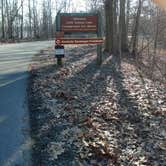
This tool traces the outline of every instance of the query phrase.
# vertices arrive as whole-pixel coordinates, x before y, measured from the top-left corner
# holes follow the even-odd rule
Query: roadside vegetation
[[[30,114],[31,134],[34,144],[32,148],[32,160],[34,166],[42,165],[43,166],[102,166],[138,166],[142,165],[149,166],[162,166],[166,165],[165,156],[166,146],[165,142],[166,136],[165,120],[166,110],[166,20],[166,10],[152,1],[154,0],[86,0],[85,3],[84,11],[88,13],[95,13],[100,12],[102,19],[101,25],[104,42],[102,46],[102,61],[100,66],[96,64],[96,47],[91,45],[81,46],[70,46],[65,49],[67,54],[61,67],[56,64],[54,52],[54,48],[43,50],[35,56],[30,67],[31,71],[31,75],[29,83],[28,94]],[[0,0],[1,15],[0,18],[0,43],[49,39],[54,38],[56,24],[55,17],[58,12],[68,13],[77,12],[82,12],[82,7],[72,7],[76,1],[72,0],[58,0],[54,2],[50,0],[42,0],[39,11],[39,5],[37,0]]]

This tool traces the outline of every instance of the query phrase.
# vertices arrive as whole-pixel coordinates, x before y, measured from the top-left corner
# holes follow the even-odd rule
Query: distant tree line
[[[166,47],[166,34],[165,26],[166,22],[165,15],[166,17],[165,11],[160,9],[153,4],[151,0],[138,0],[134,1],[130,0],[86,0],[87,8],[87,12],[96,12],[100,11],[102,15],[103,19],[103,33],[106,38],[105,43],[105,50],[112,53],[120,53],[126,51],[130,51],[135,56],[138,52],[138,46],[140,46],[140,39],[142,39],[144,43],[148,43],[151,38],[154,47],[160,46],[161,47]],[[54,1],[50,0],[44,0],[40,1],[36,0],[0,0],[0,7],[1,11],[0,20],[0,41],[4,40],[29,39],[40,39],[53,38],[55,29],[55,13],[60,12],[73,12],[74,9],[72,7],[74,1],[70,0],[58,0]],[[39,1],[41,3],[40,10],[38,5]],[[53,9],[53,2],[55,7]]]
[[[166,42],[166,10],[163,9],[154,4],[152,0],[85,0],[87,1],[82,0],[87,3],[85,8],[86,12],[100,12],[102,17],[102,32],[105,39],[105,51],[113,55],[115,55],[121,59],[125,54],[130,55],[142,63],[148,60],[145,66],[148,64],[147,68],[150,72],[151,77],[156,69],[157,69],[162,76],[166,77],[166,64],[161,57],[165,56]],[[75,1],[71,0],[40,0],[0,0],[0,41],[3,42],[7,41],[24,40],[37,40],[45,39],[54,38],[55,26],[55,17],[57,12],[74,12],[78,11],[80,7],[77,8],[74,4]]]
[[[44,0],[40,1],[36,0],[0,0],[0,15],[0,40],[3,41],[10,41],[28,39],[41,39],[52,38],[54,35],[54,28],[53,30],[54,23],[54,19],[52,16],[52,1],[50,0]],[[40,12],[37,6],[39,6],[38,3],[42,3],[40,7]]]

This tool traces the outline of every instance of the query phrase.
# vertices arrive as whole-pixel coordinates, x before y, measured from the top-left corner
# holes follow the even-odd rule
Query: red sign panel
[[[104,42],[102,38],[58,38],[60,39],[56,39],[56,45],[58,43],[59,44],[63,44],[61,45],[68,44],[102,44]]]
[[[98,26],[98,17],[96,16],[61,16],[61,31],[68,32],[96,32],[97,34]]]

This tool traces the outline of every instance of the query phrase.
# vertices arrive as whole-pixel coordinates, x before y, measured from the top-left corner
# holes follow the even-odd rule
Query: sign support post
[[[56,38],[58,38],[64,36],[64,34],[59,31],[60,29],[60,21],[59,12],[56,17]],[[63,51],[61,53],[57,52],[59,53],[56,53],[57,63],[58,66],[62,66],[63,64],[62,58],[64,58],[64,53],[62,53]],[[61,46],[59,42],[60,41],[56,41],[55,49],[57,50],[60,49],[58,50],[63,49],[64,51],[64,46]]]
[[[62,58],[57,58],[57,64],[58,66],[62,66],[63,62],[62,64]]]

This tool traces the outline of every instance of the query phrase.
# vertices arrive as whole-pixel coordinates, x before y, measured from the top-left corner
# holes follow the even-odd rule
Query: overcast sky
[[[73,1],[73,5],[75,9],[77,12],[82,11],[86,11],[87,7],[88,7],[86,3],[86,0],[71,0]]]
[[[69,12],[86,12],[89,7],[88,8],[87,2],[89,1],[85,0],[70,0],[71,2],[71,7]],[[56,14],[57,10],[56,12],[57,6],[56,8],[56,3],[57,1],[59,5],[62,1],[63,0],[51,0],[52,4],[52,11],[53,19],[55,18]],[[36,2],[37,11],[38,9],[38,15],[39,13],[41,17],[42,16],[43,4],[43,0],[36,0],[37,4]],[[23,3],[24,1],[24,20],[27,21],[29,20],[27,20],[28,18],[28,0],[24,0]],[[18,0],[18,8],[21,4],[21,0]],[[32,2],[31,0],[31,4],[32,6]],[[65,0],[67,1],[69,0]],[[1,14],[1,10],[0,13]],[[12,0],[11,1],[12,3]],[[21,13],[21,10],[20,11]],[[1,18],[1,15],[0,16]]]

